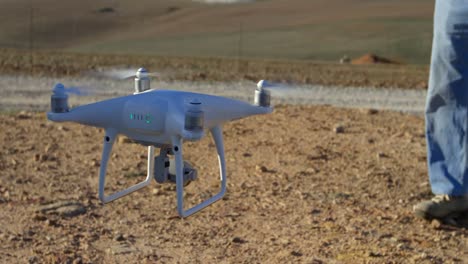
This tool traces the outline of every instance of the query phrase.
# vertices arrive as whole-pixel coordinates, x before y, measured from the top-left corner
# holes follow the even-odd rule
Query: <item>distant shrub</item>
[[[168,12],[166,13],[170,13],[175,12],[181,9],[180,7],[174,6],[170,6],[172,7],[168,7],[166,11]]]
[[[115,11],[115,9],[111,7],[105,7],[98,9],[98,12],[101,13],[114,13]]]

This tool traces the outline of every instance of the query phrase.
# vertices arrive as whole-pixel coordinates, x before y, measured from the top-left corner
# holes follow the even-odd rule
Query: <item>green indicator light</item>
[[[148,113],[146,116],[145,114],[145,119],[147,124],[150,124],[151,122],[151,117]]]
[[[130,114],[130,119],[132,119],[133,121],[134,117],[133,114]]]

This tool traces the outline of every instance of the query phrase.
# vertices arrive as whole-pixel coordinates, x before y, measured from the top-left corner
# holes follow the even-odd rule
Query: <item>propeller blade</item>
[[[287,93],[292,93],[297,92],[298,88],[300,87],[289,84],[275,82],[271,82],[264,80],[260,80],[257,84],[258,89],[263,89],[267,90],[271,92],[275,95],[284,96],[289,94]]]
[[[139,74],[146,76],[152,76],[157,77],[162,76],[158,73],[154,72],[148,72],[143,68],[141,68],[137,70],[129,68],[117,68],[113,69],[109,69],[90,73],[91,76],[97,77],[113,79],[120,80],[124,80],[137,77],[138,73]]]
[[[71,94],[79,96],[86,96],[92,94],[92,93],[89,87],[66,87],[62,84],[61,83],[57,83],[54,87],[53,89],[53,93],[57,95],[61,95],[62,96],[66,94]]]
[[[79,96],[87,96],[92,94],[94,93],[89,90],[92,90],[88,87],[67,87],[69,88],[65,88],[65,93],[70,94],[76,95]]]

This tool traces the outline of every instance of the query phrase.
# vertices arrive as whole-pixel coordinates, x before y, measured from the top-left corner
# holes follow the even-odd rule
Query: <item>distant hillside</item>
[[[24,0],[2,0],[0,4],[0,47],[12,47],[28,49],[48,49],[100,53],[125,53],[188,56],[221,56],[324,60],[338,61],[344,54],[354,58],[370,53],[381,55],[405,63],[427,63],[429,59],[432,30],[433,1],[421,0],[384,0],[376,1],[354,0],[265,0],[248,3],[212,4],[186,0],[141,0],[137,1],[123,0],[93,0],[71,1],[47,0],[36,1]]]
[[[194,0],[192,1],[205,3],[212,4],[225,4],[242,3],[248,3],[255,2],[255,0]]]

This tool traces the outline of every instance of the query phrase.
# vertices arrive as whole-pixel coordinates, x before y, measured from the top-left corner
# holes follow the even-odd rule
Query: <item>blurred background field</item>
[[[370,53],[384,56],[405,64],[429,64],[432,29],[433,1],[423,0],[366,1],[362,0],[292,0],[243,1],[229,4],[208,4],[201,1],[178,0],[142,1],[137,2],[128,0],[70,1],[46,0],[41,1],[21,0],[5,0],[0,3],[0,47],[33,50],[47,50],[95,53],[130,54],[146,54],[168,56],[250,58],[293,60],[337,61],[345,55],[354,58]]]

